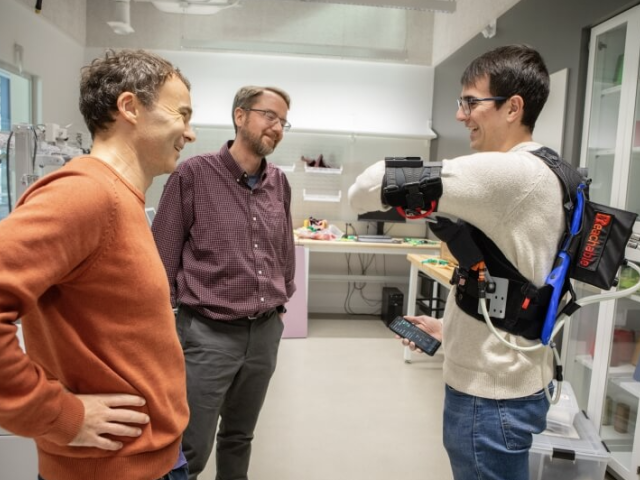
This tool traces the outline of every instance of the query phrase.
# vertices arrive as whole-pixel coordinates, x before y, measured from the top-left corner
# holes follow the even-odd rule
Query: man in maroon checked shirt
[[[291,188],[283,172],[264,158],[272,153],[290,126],[286,119],[290,104],[289,94],[277,88],[246,86],[238,91],[233,102],[232,116],[237,138],[224,144],[218,152],[194,156],[182,162],[167,181],[152,228],[155,240],[168,275],[172,305],[177,308],[177,329],[186,360],[188,398],[191,415],[183,440],[183,449],[189,465],[189,480],[195,480],[205,467],[213,448],[217,425],[220,418],[216,448],[217,480],[246,480],[254,431],[276,363],[278,348],[283,329],[284,305],[294,292],[295,253],[290,209]]]

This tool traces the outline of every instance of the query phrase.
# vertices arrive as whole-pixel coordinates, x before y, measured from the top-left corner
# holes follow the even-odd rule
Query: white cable
[[[549,392],[549,386],[545,381],[544,388],[545,395],[550,403],[551,404],[555,404],[559,401],[562,390],[563,381],[559,380],[556,384],[556,388],[553,398]],[[541,374],[544,379],[544,369],[547,364],[547,358],[550,350],[553,350],[555,359],[556,361],[556,365],[560,365],[560,358],[556,347],[554,342],[550,341],[549,345],[549,349],[544,351],[543,361],[541,363]]]
[[[522,352],[530,352],[545,347],[550,347],[544,353],[541,368],[544,376],[544,368],[547,363],[547,359],[549,350],[553,350],[557,365],[560,365],[560,359],[553,339],[562,328],[566,320],[570,316],[563,313],[557,320],[550,337],[549,345],[545,345],[540,342],[534,345],[525,347],[517,345],[505,339],[498,331],[493,324],[487,310],[485,297],[479,300],[482,313],[486,323],[491,332],[505,345],[514,350]],[[574,302],[580,307],[602,301],[621,298],[631,295],[640,289],[640,267],[632,262],[626,262],[626,265],[634,270],[638,273],[639,278],[634,286],[620,290],[608,291],[604,293],[592,295],[581,299]],[[556,390],[552,398],[546,383],[544,387],[545,395],[551,404],[557,403],[560,397],[562,386],[562,381],[557,381]]]
[[[604,293],[592,295],[578,300],[574,303],[581,307],[597,302],[625,297],[631,295],[640,289],[640,278],[634,286],[620,290],[611,290]],[[527,352],[534,351],[540,348],[547,347],[542,342],[526,347],[517,345],[508,341],[500,334],[491,321],[486,305],[486,299],[480,298],[480,304],[481,310],[488,327],[501,342],[507,346],[517,351]],[[553,339],[561,329],[568,315],[562,314],[556,322],[550,338]],[[640,275],[640,267],[632,262],[627,262],[627,266],[635,270]]]

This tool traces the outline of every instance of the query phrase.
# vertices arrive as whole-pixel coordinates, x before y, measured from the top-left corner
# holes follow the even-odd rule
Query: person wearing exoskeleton
[[[446,385],[443,429],[444,442],[456,480],[494,479],[525,480],[529,478],[528,456],[533,434],[544,431],[550,400],[544,389],[552,389],[553,357],[540,341],[550,305],[567,291],[569,284],[567,274],[568,263],[562,264],[559,246],[575,252],[580,242],[565,242],[575,204],[584,204],[588,184],[577,174],[564,178],[555,174],[561,159],[552,151],[533,141],[532,134],[539,114],[549,96],[549,74],[539,53],[526,45],[514,45],[497,48],[475,59],[464,71],[456,118],[469,129],[470,146],[479,153],[448,160],[425,169],[395,158],[376,163],[363,172],[349,190],[349,203],[358,213],[395,207],[417,218],[433,211],[460,219],[460,223],[441,218],[432,228],[448,245],[463,267],[455,273],[442,321],[424,316],[406,318],[444,342],[443,374]],[[583,216],[576,214],[579,224],[574,233],[579,233]],[[622,262],[626,232],[621,234]],[[557,275],[562,265],[563,277]]]

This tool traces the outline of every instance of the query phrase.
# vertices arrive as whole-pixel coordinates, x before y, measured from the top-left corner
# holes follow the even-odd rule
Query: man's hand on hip
[[[141,407],[146,403],[144,398],[127,394],[97,394],[93,395],[76,395],[83,402],[85,411],[84,421],[78,434],[69,444],[70,446],[87,447],[94,447],[106,450],[118,450],[124,447],[122,443],[102,436],[108,434],[117,436],[136,437],[140,436],[142,432],[140,428],[128,424],[147,424],[150,420],[147,414],[124,408],[128,406]]]

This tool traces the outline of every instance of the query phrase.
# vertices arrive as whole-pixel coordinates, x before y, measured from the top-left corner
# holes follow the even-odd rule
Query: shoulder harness
[[[525,278],[484,233],[472,225],[462,221],[455,223],[445,219],[439,218],[437,223],[430,226],[436,236],[446,243],[449,249],[459,262],[459,266],[455,269],[451,282],[455,287],[455,299],[457,304],[464,312],[480,321],[485,321],[479,309],[479,298],[487,298],[491,320],[496,327],[513,334],[532,340],[540,338],[551,297],[553,287],[546,285],[539,288]],[[566,226],[561,246],[567,238],[578,185],[585,182],[584,177],[573,167],[562,159],[551,149],[544,147],[530,152],[540,158],[556,175],[562,184],[563,192],[563,204]],[[574,293],[567,275],[562,288],[562,295],[571,292],[571,299],[565,308],[576,310]],[[577,242],[573,242],[569,249],[575,251]],[[482,277],[486,274],[486,280]]]

